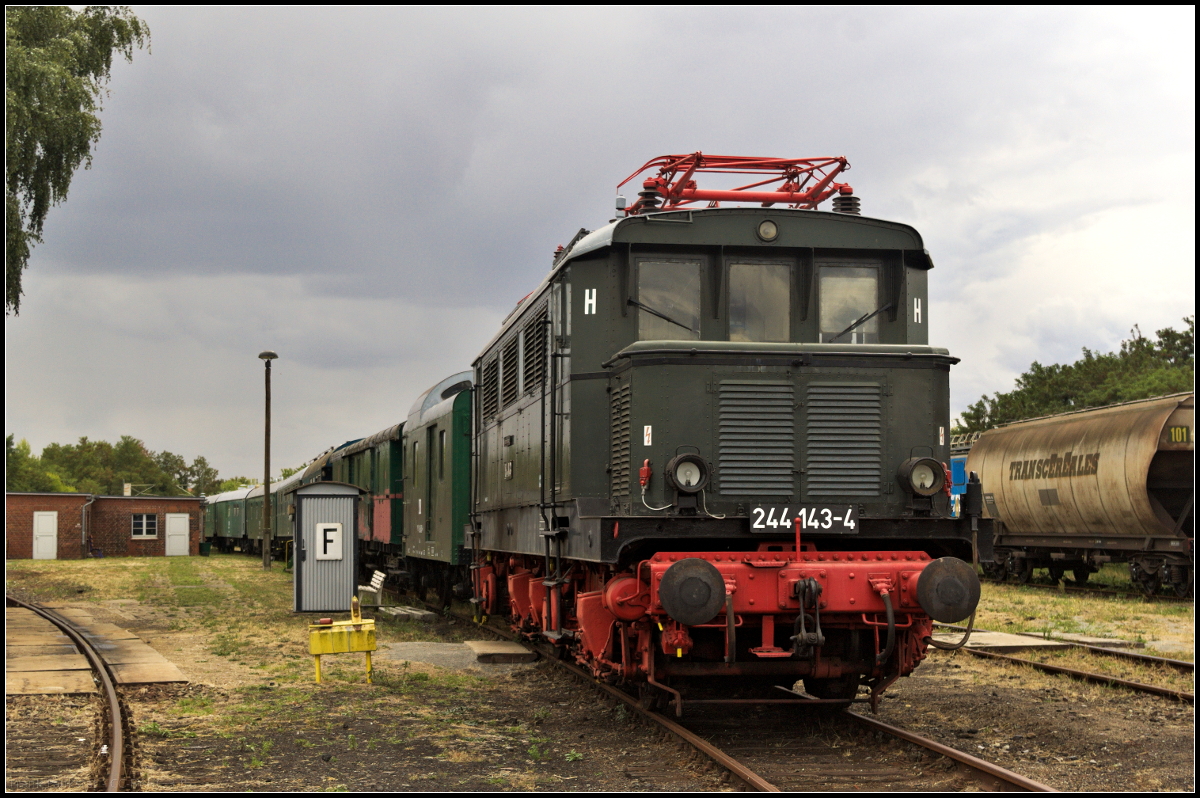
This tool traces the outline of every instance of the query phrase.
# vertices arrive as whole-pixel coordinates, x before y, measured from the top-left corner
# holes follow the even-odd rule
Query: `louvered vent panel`
[[[630,400],[631,390],[628,382],[611,394],[611,455],[610,459],[612,492],[613,497],[629,496],[631,474],[630,453]]]
[[[542,385],[545,378],[546,352],[546,321],[548,317],[546,309],[542,308],[524,329],[524,386],[527,391]]]
[[[734,382],[721,382],[719,394],[719,488],[722,495],[769,496],[792,496],[794,488],[795,445],[793,385],[787,384],[762,384]]]
[[[497,413],[498,409],[498,361],[494,359],[483,366],[483,380],[481,402],[482,416],[485,422]]]
[[[813,384],[808,387],[806,444],[807,496],[879,496],[882,477],[882,398],[880,384],[854,383],[850,384]]]
[[[520,344],[519,337],[515,336],[504,345],[502,365],[502,401],[504,408],[515,401],[519,393],[520,366],[519,362]]]

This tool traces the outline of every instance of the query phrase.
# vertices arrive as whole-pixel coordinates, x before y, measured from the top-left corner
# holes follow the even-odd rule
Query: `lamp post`
[[[259,358],[263,360],[265,365],[265,430],[264,453],[264,486],[261,543],[264,569],[271,569],[271,524],[270,501],[271,496],[270,475],[271,395],[271,361],[279,356],[273,351],[268,350],[260,353]]]

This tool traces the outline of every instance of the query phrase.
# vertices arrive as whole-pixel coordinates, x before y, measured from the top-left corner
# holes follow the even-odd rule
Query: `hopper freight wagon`
[[[970,450],[966,470],[978,472],[986,489],[983,500],[987,516],[998,519],[995,541],[995,564],[987,567],[991,576],[1028,580],[1034,568],[1047,568],[1056,580],[1069,570],[1081,582],[1105,562],[1127,562],[1133,581],[1149,594],[1163,590],[1186,596],[1193,593],[1194,565],[1194,394],[1187,393],[1068,413],[1015,423],[982,433]]]

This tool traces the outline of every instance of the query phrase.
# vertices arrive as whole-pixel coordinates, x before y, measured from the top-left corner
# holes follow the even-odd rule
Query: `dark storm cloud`
[[[659,152],[687,150],[850,155],[871,212],[891,216],[909,209],[922,188],[913,175],[939,166],[957,178],[929,192],[970,201],[975,170],[965,160],[1034,129],[1042,142],[1068,141],[1076,135],[1061,108],[1084,102],[1063,91],[1061,51],[1037,47],[1030,29],[1051,27],[1070,41],[1075,17],[1065,12],[1015,12],[998,25],[994,13],[823,9],[772,13],[768,39],[758,15],[739,9],[700,15],[668,11],[563,12],[474,10],[311,11],[147,10],[155,31],[155,53],[119,76],[95,170],[104,175],[102,192],[79,185],[46,249],[76,253],[70,266],[95,272],[341,274],[327,288],[461,296],[467,276],[499,271],[529,282],[546,262],[529,263],[531,251],[603,221],[615,178]],[[474,281],[464,289],[478,298],[493,297],[492,288]],[[1046,190],[1034,173],[1028,190]],[[1027,220],[1040,230],[1054,219]]]
[[[76,175],[68,203],[50,213],[44,244],[34,251],[21,318],[7,323],[9,429],[35,443],[137,432],[149,445],[213,456],[223,470],[253,471],[258,394],[256,351],[278,348],[283,462],[304,458],[329,445],[389,425],[427,385],[467,364],[503,317],[546,273],[554,246],[609,219],[616,183],[652,156],[677,152],[797,156],[846,155],[866,214],[915,224],[933,255],[931,335],[965,360],[954,375],[956,408],[985,391],[1004,390],[1031,360],[1072,359],[1082,345],[1104,349],[1137,320],[1147,329],[1172,323],[1187,311],[1195,282],[1188,261],[1194,166],[1194,12],[1051,9],[731,8],[445,9],[163,8],[138,9],[154,31],[154,53],[117,66],[93,169]],[[1141,277],[1172,283],[1170,295],[1121,288],[1119,273],[1151,226],[1155,244]],[[160,373],[150,389],[137,390],[151,361]]]

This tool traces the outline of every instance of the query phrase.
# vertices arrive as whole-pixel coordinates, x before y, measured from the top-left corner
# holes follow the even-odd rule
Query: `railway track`
[[[1139,692],[1170,698],[1194,705],[1194,693],[1120,678],[1112,675],[1076,669],[1009,655],[964,648],[967,653],[977,657],[992,659],[1027,666],[1043,672],[1067,676],[1076,679],[1093,683],[1118,686]],[[1179,661],[1167,660],[1172,663]]]
[[[684,718],[673,718],[649,708],[634,695],[598,681],[574,664],[558,659],[552,647],[524,640],[509,630],[491,623],[477,624],[471,616],[452,612],[452,616],[500,638],[521,642],[601,693],[623,704],[636,716],[713,762],[748,789],[766,792],[860,789],[883,790],[920,790],[977,789],[1008,791],[1054,792],[1052,788],[1001,767],[897,727],[851,712],[845,702],[810,702],[802,697],[695,702]]]
[[[82,634],[70,623],[54,612],[6,594],[6,605],[24,608],[53,624],[69,638],[78,650],[88,661],[99,690],[103,709],[101,738],[106,740],[99,749],[98,756],[102,759],[101,776],[94,788],[108,792],[117,792],[130,788],[133,747],[130,721],[116,687],[116,679],[102,657]]]
[[[1120,686],[1131,690],[1170,698],[1194,705],[1194,693],[1162,686],[1125,679],[1109,674],[1077,669],[1021,657],[969,648],[961,649],[974,656],[1028,666],[1043,672],[1066,676],[1091,683]],[[1195,663],[1121,650],[1116,650],[1067,641],[1061,641],[1072,649],[1083,651],[1097,657],[1119,659],[1155,667],[1171,669],[1184,674],[1194,674]],[[959,631],[965,631],[965,627],[948,624],[937,624],[937,628]],[[975,631],[982,632],[987,630],[977,629]]]

